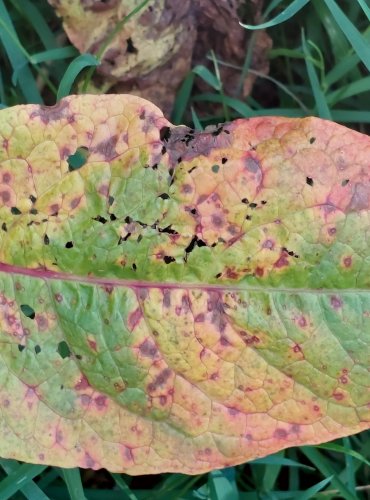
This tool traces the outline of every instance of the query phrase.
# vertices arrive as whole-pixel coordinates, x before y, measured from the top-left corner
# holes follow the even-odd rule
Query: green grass
[[[245,99],[240,95],[226,95],[219,68],[229,63],[212,51],[209,55],[209,66],[196,66],[187,76],[178,92],[172,116],[174,123],[186,123],[198,129],[230,119],[275,114],[296,117],[314,115],[335,120],[363,132],[370,132],[370,0],[265,0],[262,25],[266,25],[274,45],[269,54],[271,69],[268,76],[255,71],[251,65],[251,49],[246,51],[244,64],[239,67],[241,90],[244,77],[250,72],[258,79],[252,94]],[[0,459],[0,499],[60,500],[161,499],[263,500],[292,499],[365,499],[370,497],[370,433],[364,433],[316,447],[296,447],[250,463],[198,476],[175,474],[134,477],[102,471],[79,470],[18,463],[13,460]],[[67,42],[61,43],[62,27],[46,0],[0,0],[0,108],[21,103],[40,103],[53,104],[61,97],[79,89],[87,89],[104,48],[96,55],[80,54]],[[148,2],[142,1],[130,15],[134,16]],[[251,32],[251,44],[255,39],[255,26],[245,26]],[[111,36],[116,33],[125,21],[124,19]]]

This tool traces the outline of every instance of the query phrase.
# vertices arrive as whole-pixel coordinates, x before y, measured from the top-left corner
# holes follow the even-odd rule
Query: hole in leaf
[[[34,309],[30,306],[26,304],[22,304],[20,307],[21,310],[23,314],[27,317],[31,319],[34,319],[35,317],[35,313]]]
[[[58,354],[64,359],[71,356],[71,352],[68,345],[65,341],[60,341],[62,342],[59,342],[57,349]]]
[[[160,140],[163,141],[168,141],[171,135],[171,131],[170,127],[166,126],[165,126],[160,129]]]
[[[88,148],[83,146],[78,148],[77,148],[76,152],[67,158],[67,162],[69,167],[69,171],[73,171],[78,169],[82,167],[87,162],[88,152]]]

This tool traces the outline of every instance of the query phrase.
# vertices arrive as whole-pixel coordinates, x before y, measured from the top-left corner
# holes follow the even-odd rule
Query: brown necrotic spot
[[[105,160],[108,161],[112,160],[116,155],[117,157],[116,147],[118,139],[118,135],[112,135],[112,136],[96,145],[94,149],[94,152],[99,154],[104,157]]]
[[[156,376],[153,382],[148,385],[148,390],[149,392],[153,392],[165,384],[170,377],[172,373],[171,369],[170,368],[166,368]]]
[[[127,322],[129,330],[131,331],[138,325],[141,320],[143,316],[141,309],[139,307],[129,314]]]
[[[348,268],[352,266],[352,257],[350,256],[348,256],[343,259],[343,263],[344,267]]]
[[[253,173],[257,173],[261,168],[261,166],[258,160],[250,156],[246,158],[245,163],[245,167],[249,172]]]
[[[281,428],[277,428],[274,432],[274,437],[278,439],[286,439],[288,435],[288,433],[285,429]]]
[[[146,339],[143,343],[139,345],[139,350],[142,355],[146,357],[153,358],[155,357],[158,352],[158,350],[155,344],[150,339]]]
[[[11,174],[9,172],[5,172],[2,177],[2,179],[3,183],[7,184],[10,183],[10,182],[12,178]]]
[[[341,308],[343,306],[343,302],[342,299],[338,296],[336,295],[332,295],[330,299],[330,303],[333,308],[337,310]]]
[[[38,116],[45,125],[51,122],[60,120],[68,116],[69,107],[69,103],[64,100],[60,100],[56,105],[52,106],[39,106],[38,109],[33,112],[30,116],[31,119],[33,119]]]

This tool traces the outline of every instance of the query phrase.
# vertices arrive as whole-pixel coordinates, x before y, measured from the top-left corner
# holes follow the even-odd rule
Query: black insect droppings
[[[224,164],[229,160],[225,157],[223,157],[221,161],[222,164]]]
[[[315,137],[311,137],[309,140],[310,144],[313,144],[315,142],[316,138]]]
[[[171,256],[164,256],[164,258],[163,259],[166,264],[171,264],[169,263],[175,262],[175,258]]]
[[[16,207],[11,207],[11,213],[14,215],[20,215],[22,212]]]
[[[18,348],[19,352],[22,352],[25,348],[25,346],[20,344],[18,344]]]
[[[105,224],[107,221],[107,219],[99,215],[94,218],[91,218],[94,220],[103,224]]]
[[[341,186],[344,187],[349,183],[349,179],[346,179],[341,182]]]
[[[252,202],[252,203],[249,204],[249,207],[253,209],[255,209],[257,207],[257,203]]]
[[[249,200],[246,198],[244,198],[241,200],[243,204],[249,204]]]
[[[306,184],[310,185],[308,186],[313,186],[314,182],[312,178],[310,177],[306,177]]]
[[[160,198],[164,200],[166,200],[170,198],[170,196],[166,193],[163,193],[157,197]]]
[[[163,155],[166,154],[167,150],[167,149],[164,145],[161,150],[161,154]]]
[[[45,245],[49,245],[50,241],[48,236],[49,235],[45,234],[43,240]]]
[[[246,215],[245,219],[247,220],[251,220],[252,218],[252,216],[248,215]]]
[[[31,207],[30,212],[32,215],[36,215],[38,212],[38,210],[34,208],[32,208]]]
[[[132,268],[135,272],[137,270],[137,266],[134,262],[132,265]]]
[[[217,278],[217,279],[221,277],[222,275],[221,271],[220,273],[216,274],[215,278]]]
[[[34,195],[30,195],[29,198],[32,203],[35,203],[37,200],[35,196]]]
[[[109,206],[112,206],[115,200],[113,196],[109,196],[108,198],[108,202]]]
[[[198,166],[194,166],[190,169],[189,169],[188,173],[192,173],[194,170],[198,168]]]
[[[135,47],[131,37],[129,37],[126,41],[127,46],[126,51],[128,53],[132,54],[136,54],[138,53],[138,49]]]
[[[36,354],[39,354],[41,351],[41,347],[39,345],[35,345],[34,350]]]
[[[65,248],[70,249],[71,247],[72,249],[74,245],[73,241],[69,241],[65,244]]]
[[[198,214],[197,213],[197,210],[194,208],[190,210],[190,213],[194,215]]]
[[[3,231],[7,232],[7,226],[5,222],[3,222],[1,227]]]
[[[131,217],[127,216],[126,216],[124,220],[124,222],[128,224],[134,221],[133,220]]]
[[[116,218],[115,214],[111,213],[113,214],[110,214],[110,220],[113,221],[117,220],[117,216]]]

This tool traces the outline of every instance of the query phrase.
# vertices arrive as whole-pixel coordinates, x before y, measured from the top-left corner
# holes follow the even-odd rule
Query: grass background
[[[188,74],[179,90],[171,119],[175,123],[185,123],[199,130],[210,124],[241,117],[280,115],[295,117],[314,115],[334,120],[362,132],[370,133],[370,0],[265,0],[262,21],[273,40],[273,47],[269,53],[271,68],[268,76],[257,74],[258,80],[251,95],[245,99],[225,95],[218,68],[227,62],[219,60],[216,53],[210,52],[211,69],[198,65]],[[170,474],[133,477],[123,474],[111,474],[105,470],[95,471],[41,466],[0,459],[0,499],[58,500],[163,499],[239,500],[272,499],[370,499],[370,433],[364,432],[326,445],[297,447],[242,465],[197,476]],[[81,89],[87,88],[104,46],[97,55],[80,54],[65,39],[61,25],[46,0],[0,0],[0,108],[23,103],[54,103],[60,98],[73,92],[78,79]],[[244,65],[239,68],[240,82],[254,69],[250,65],[251,47],[246,49]],[[197,90],[200,79],[208,85],[208,92]],[[131,15],[135,15],[149,0],[142,0]]]

